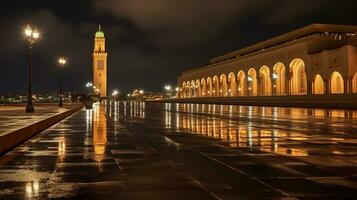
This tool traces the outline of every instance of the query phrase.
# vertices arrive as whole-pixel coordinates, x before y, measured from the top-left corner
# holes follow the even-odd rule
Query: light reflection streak
[[[66,145],[65,138],[60,138],[58,144],[58,154],[60,161],[64,161],[63,160],[66,154]]]
[[[306,109],[298,108],[262,108],[250,106],[246,106],[218,105],[219,109],[217,111],[217,105],[213,105],[175,104],[176,109],[185,112],[176,112],[174,116],[170,114],[166,113],[165,117],[165,121],[167,128],[172,125],[172,120],[175,119],[175,131],[180,132],[189,133],[220,140],[228,144],[232,147],[246,147],[259,149],[265,152],[293,156],[308,156],[309,152],[305,149],[286,146],[286,141],[291,141],[302,142],[310,139],[310,137],[304,133],[295,132],[282,130],[273,128],[269,129],[264,127],[256,128],[251,120],[242,125],[237,121],[226,118],[202,115],[208,113],[218,115],[216,114],[226,115],[229,117],[241,116],[243,114],[253,118],[263,117],[267,118],[271,117],[271,119],[276,120],[283,118],[301,120],[305,117],[312,115],[318,117],[327,115],[325,109],[317,109],[311,112]],[[338,111],[330,115],[341,117],[347,115]],[[348,112],[348,116],[355,116],[354,112]],[[170,104],[166,104],[167,110],[170,110]]]
[[[34,180],[36,181],[27,182],[25,188],[27,198],[30,198],[37,197],[39,193],[39,189],[40,187],[39,182],[38,180]]]
[[[105,115],[104,107],[101,105],[96,105],[93,110],[93,116],[94,114],[93,121],[93,142],[95,157],[94,159],[99,162],[104,158],[107,140],[107,121]]]

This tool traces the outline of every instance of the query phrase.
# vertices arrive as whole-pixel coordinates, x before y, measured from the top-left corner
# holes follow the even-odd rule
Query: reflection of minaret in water
[[[97,105],[93,111],[94,111],[93,124],[93,143],[94,147],[95,159],[97,161],[101,161],[104,157],[106,144],[107,142],[107,123],[105,115],[104,107],[100,105]]]

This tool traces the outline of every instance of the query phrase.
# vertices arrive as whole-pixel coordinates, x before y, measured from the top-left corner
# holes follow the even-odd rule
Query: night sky
[[[108,56],[108,81],[109,93],[114,87],[125,93],[135,88],[142,88],[148,91],[161,91],[165,84],[176,84],[177,76],[183,71],[196,66],[205,65],[209,59],[240,48],[313,23],[332,23],[357,25],[357,0],[197,0],[20,0],[2,1],[0,24],[1,29],[0,34],[0,93],[17,92],[25,92],[27,85],[27,47],[22,28],[27,24],[31,24],[39,29],[41,33],[41,38],[34,50],[34,63],[33,86],[35,92],[56,91],[58,87],[58,70],[56,63],[58,56],[66,56],[69,62],[65,69],[65,82],[64,86],[67,91],[83,92],[85,83],[90,79],[90,72],[92,65],[92,57],[93,39],[99,23],[101,23],[106,37]]]

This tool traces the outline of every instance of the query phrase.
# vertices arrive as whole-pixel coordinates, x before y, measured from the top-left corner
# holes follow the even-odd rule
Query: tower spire
[[[99,27],[99,31],[101,31],[101,25],[100,23],[98,29]]]

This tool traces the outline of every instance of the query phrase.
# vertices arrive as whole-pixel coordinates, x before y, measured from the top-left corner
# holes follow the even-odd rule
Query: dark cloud
[[[27,1],[14,0],[4,3],[0,10],[2,14],[0,21],[1,30],[0,35],[0,69],[0,93],[11,91],[26,91],[27,62],[26,45],[23,36],[23,27],[28,23],[36,25],[41,31],[41,39],[34,49],[34,86],[36,91],[53,91],[57,89],[58,73],[56,66],[56,57],[64,55],[70,60],[65,72],[65,89],[75,91],[83,91],[83,85],[90,77],[90,73],[92,58],[93,39],[98,23],[102,23],[106,35],[109,60],[109,89],[117,88],[123,91],[127,91],[139,87],[149,90],[161,90],[163,85],[167,83],[174,84],[179,73],[192,67],[205,64],[209,58],[223,54],[297,28],[313,23],[327,23],[356,24],[357,13],[353,10],[357,5],[354,0],[288,0],[223,0],[217,1],[193,0],[77,0],[49,1],[45,0]]]
[[[231,0],[212,1],[200,0],[185,0],[179,1],[157,0],[139,0],[135,1],[129,0],[99,0],[95,2],[95,6],[105,12],[109,12],[119,18],[128,19],[148,34],[148,40],[162,47],[185,47],[188,45],[194,45],[200,43],[205,42],[214,37],[221,32],[221,28],[233,23],[237,23],[237,19],[244,18],[245,14],[256,11],[265,6],[272,1],[247,0],[243,1]]]

